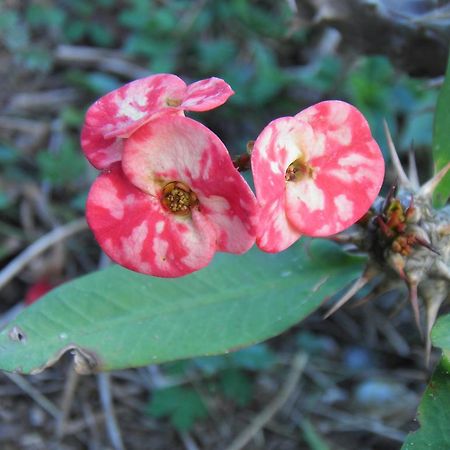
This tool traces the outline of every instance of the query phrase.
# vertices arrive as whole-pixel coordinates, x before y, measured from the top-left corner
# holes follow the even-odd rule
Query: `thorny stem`
[[[433,193],[441,180],[450,169],[450,162],[421,187],[417,186],[417,170],[413,155],[410,153],[410,179],[405,173],[401,165],[386,123],[385,130],[394,167],[399,183],[392,186],[385,199],[378,198],[369,212],[359,221],[352,234],[345,232],[332,238],[336,241],[355,245],[358,249],[368,253],[369,261],[365,272],[336,303],[324,317],[328,317],[344,304],[370,280],[377,276],[380,280],[375,289],[382,289],[394,283],[402,282],[408,287],[409,297],[415,323],[422,338],[424,337],[420,314],[420,302],[424,303],[426,314],[425,358],[428,365],[431,348],[430,334],[442,303],[450,296],[450,204],[438,211],[433,208],[432,199]],[[368,294],[367,299],[377,296]]]
[[[336,311],[340,308],[348,301],[363,287],[374,277],[367,269],[366,272],[352,284],[352,285],[324,316],[324,320],[325,319],[332,315]]]

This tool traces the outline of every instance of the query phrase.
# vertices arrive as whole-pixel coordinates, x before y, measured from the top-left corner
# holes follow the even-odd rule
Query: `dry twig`
[[[114,450],[125,450],[125,449],[115,415],[111,392],[110,373],[99,373],[97,376],[100,398],[105,415],[106,426],[109,438]]]
[[[326,417],[340,424],[342,430],[356,431],[357,430],[364,430],[369,432],[395,441],[401,442],[405,441],[406,433],[389,426],[371,417],[369,418],[349,414],[343,411],[339,411],[329,408],[322,407],[316,404],[313,408],[309,408],[311,413]]]
[[[99,70],[132,79],[144,77],[151,75],[148,69],[137,65],[131,62],[124,57],[122,52],[100,48],[83,46],[63,45],[59,45],[56,50],[55,55],[55,60],[61,64],[90,66],[94,66]]]
[[[0,273],[0,289],[3,287],[18,273],[29,263],[36,257],[52,246],[83,230],[87,229],[87,225],[84,218],[81,218],[74,221],[54,229],[50,232],[40,238],[28,247],[8,264]]]
[[[284,405],[294,391],[299,381],[307,362],[308,356],[301,352],[294,357],[291,369],[287,376],[287,377],[277,396],[270,402],[264,410],[255,417],[248,427],[244,429],[226,449],[227,450],[241,450],[272,418]]]
[[[4,375],[7,377],[26,393],[40,406],[49,414],[56,419],[62,414],[57,407],[46,397],[42,394],[34,387],[31,384],[27,379],[20,375],[15,373],[10,373],[4,372]]]
[[[61,439],[64,436],[68,417],[69,416],[74,396],[79,379],[80,375],[75,371],[73,365],[70,365],[68,372],[68,376],[65,384],[63,396],[61,404],[61,415],[57,418],[56,429],[55,434],[57,439]]]

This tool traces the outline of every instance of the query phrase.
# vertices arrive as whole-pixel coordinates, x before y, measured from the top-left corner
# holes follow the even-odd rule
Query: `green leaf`
[[[215,374],[220,371],[223,370],[229,366],[229,361],[227,357],[229,355],[213,355],[215,356],[199,357],[195,358],[191,360],[194,367],[198,369],[203,373],[209,376]]]
[[[26,11],[26,18],[28,22],[31,26],[36,28],[41,27],[53,27],[58,28],[62,26],[64,22],[65,18],[65,11],[57,8],[51,7],[47,5],[31,4]]]
[[[448,450],[450,447],[450,391],[450,361],[444,356],[435,371],[430,383],[427,388],[418,409],[418,420],[420,423],[420,428],[415,432],[409,434],[401,450]]]
[[[253,393],[252,389],[252,385],[248,377],[242,371],[235,369],[229,369],[222,372],[220,376],[220,386],[223,393],[228,397],[236,402],[236,404],[242,407],[247,405],[251,399]]]
[[[315,90],[322,93],[332,90],[334,85],[337,85],[342,72],[342,62],[337,56],[325,55],[327,56],[317,58],[314,63],[302,66],[295,70],[290,81],[294,85],[300,83],[306,88]]]
[[[261,344],[260,345],[252,346],[234,353],[230,357],[233,364],[237,367],[249,370],[265,370],[271,367],[275,362],[275,357],[267,345]]]
[[[188,431],[193,425],[196,420],[207,417],[207,411],[199,394],[193,388],[179,387],[170,387],[172,388],[163,389],[155,391],[153,395],[147,411],[152,416],[156,418],[168,417],[173,426],[180,431]]]
[[[365,258],[344,254],[336,244],[322,240],[314,240],[309,247],[306,239],[276,255],[265,254],[255,248],[243,255],[218,254],[208,267],[188,276],[175,279],[162,279],[139,274],[114,266],[62,285],[21,313],[0,335],[0,369],[27,373],[40,371],[52,364],[66,351],[75,350],[75,362],[79,370],[108,370],[140,366],[196,356],[225,353],[266,339],[282,332],[314,311],[326,297],[330,296],[360,275]]]
[[[424,394],[418,409],[418,420],[420,423],[420,427],[416,432],[409,434],[401,450],[415,450],[419,449],[446,450],[450,448],[450,408],[449,410],[450,401],[450,314],[439,318],[433,328],[432,333],[432,340],[434,345],[443,349],[443,355]]]
[[[270,48],[262,46],[258,41],[254,40],[252,43],[252,50],[254,54],[255,73],[247,87],[247,94],[249,97],[249,101],[256,105],[261,105],[273,98],[279,93],[282,88],[285,81],[283,73],[279,69],[273,52]]]
[[[275,364],[275,357],[269,347],[263,343],[239,350],[228,355],[220,355],[204,357],[198,357],[192,360],[195,366],[207,375],[211,375],[227,368],[237,368],[256,371],[269,369],[271,367]]]
[[[72,43],[80,41],[88,30],[88,24],[80,20],[73,19],[68,22],[64,28],[63,33],[68,42]]]
[[[51,182],[58,186],[62,186],[79,179],[86,169],[85,161],[80,152],[76,148],[77,144],[68,138],[65,141],[62,145],[60,151],[56,153],[42,152],[39,153],[37,159],[38,165],[42,178]]]
[[[70,106],[68,106],[63,109],[61,113],[61,117],[65,125],[75,128],[81,128],[84,120],[85,112],[77,108]]]
[[[450,314],[440,317],[436,322],[432,330],[432,334],[431,335],[433,344],[438,347],[444,350],[450,350]]]
[[[436,172],[445,166],[450,160],[450,129],[449,125],[450,121],[450,59],[449,57],[445,79],[439,94],[435,112],[433,132],[433,147],[432,145],[434,163]],[[448,173],[439,184],[434,193],[434,203],[436,207],[441,207],[445,205],[450,195],[450,173]]]
[[[87,30],[91,39],[96,46],[104,47],[108,47],[114,45],[115,38],[113,32],[108,28],[104,26],[100,26],[95,22],[89,25]]]
[[[40,48],[37,46],[33,46],[18,52],[16,56],[23,66],[28,70],[32,71],[47,72],[51,69],[53,61],[52,56],[48,50],[44,48]]]
[[[223,38],[206,40],[207,39],[201,40],[197,43],[198,63],[203,72],[209,73],[215,70],[220,70],[223,66],[225,61],[231,61],[236,59],[239,50],[234,42],[228,37]]]
[[[87,73],[76,70],[70,70],[66,75],[68,82],[87,90],[98,96],[103,95],[108,92],[118,88],[122,85],[117,78],[108,74],[100,72],[93,72]]]

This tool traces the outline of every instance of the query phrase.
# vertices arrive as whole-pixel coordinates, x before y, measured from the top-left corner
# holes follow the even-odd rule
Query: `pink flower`
[[[328,236],[346,229],[363,216],[373,203],[381,187],[384,175],[384,161],[379,148],[372,136],[366,120],[356,108],[342,101],[325,101],[309,107],[293,117],[286,117],[274,120],[262,131],[255,143],[252,154],[252,167],[257,197],[262,209],[257,234],[257,244],[263,251],[278,252],[287,248],[303,234],[310,236]]]
[[[115,162],[120,161],[123,150],[123,138],[127,138],[137,129],[151,119],[166,113],[182,115],[184,110],[197,111],[205,111],[221,106],[234,93],[229,85],[224,81],[218,78],[212,78],[199,81],[187,86],[183,80],[173,74],[159,74],[133,81],[107,94],[95,102],[87,111],[85,122],[81,135],[81,144],[85,155],[92,165],[98,169],[105,169]]]
[[[87,220],[103,250],[116,262],[132,270],[162,277],[178,277],[197,270],[207,265],[216,251],[242,253],[248,250],[255,241],[257,206],[256,199],[247,184],[234,167],[226,148],[216,135],[198,122],[180,115],[162,115],[141,127],[125,140],[122,161],[114,163],[96,179],[90,191],[87,202]]]

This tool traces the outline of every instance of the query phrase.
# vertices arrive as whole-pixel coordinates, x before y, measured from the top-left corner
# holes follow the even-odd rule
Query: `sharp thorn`
[[[431,338],[431,332],[441,305],[446,298],[447,298],[448,284],[444,279],[436,282],[427,282],[432,284],[433,289],[424,289],[423,295],[423,299],[426,310],[426,334],[425,357],[425,363],[426,367],[429,367],[431,350],[432,345]]]
[[[415,322],[421,337],[423,340],[423,333],[420,321],[420,313],[418,300],[417,287],[417,283],[410,280],[407,281],[407,282],[409,290],[409,300],[411,304],[413,312]]]
[[[326,239],[336,242],[340,244],[354,244],[358,246],[362,244],[366,238],[363,232],[359,230],[352,232],[342,232],[338,234],[330,236]]]
[[[416,191],[420,188],[420,183],[419,179],[417,166],[414,151],[410,150],[408,154],[408,176],[411,183],[413,189]]]
[[[329,317],[353,297],[354,293],[355,294],[372,279],[372,276],[368,276],[366,270],[366,273],[356,280],[350,287],[334,305],[327,311],[323,317],[323,319],[327,319]]]
[[[377,298],[386,293],[392,291],[392,288],[385,288],[383,283],[381,279],[378,285],[375,286],[370,293],[359,299],[352,304],[350,308],[353,309],[360,307],[371,301],[372,299]]]
[[[419,237],[415,237],[415,239],[414,239],[416,243],[424,247],[438,255],[440,255],[440,252],[435,248],[430,243]]]
[[[450,162],[440,170],[429,180],[422,186],[418,192],[418,195],[424,197],[431,197],[434,191],[440,182],[450,169]]]
[[[383,124],[389,151],[394,168],[397,175],[399,179],[400,184],[407,188],[412,189],[412,183],[408,178],[401,164],[399,157],[392,139],[392,137],[387,124],[386,120],[383,120]]]
[[[389,190],[383,202],[382,214],[383,213],[384,214],[387,210],[393,199],[395,199],[398,189],[398,184],[397,179],[392,185]]]
[[[398,189],[398,185],[397,181],[395,181],[392,186],[391,186],[387,195],[386,196],[383,207],[383,212],[385,211],[391,202],[395,197],[397,193]]]
[[[441,305],[445,298],[445,296],[435,297],[430,301],[426,303],[426,335],[425,358],[425,363],[426,367],[429,367],[431,350],[432,343],[431,340],[431,331],[434,324],[436,320],[439,309]]]

